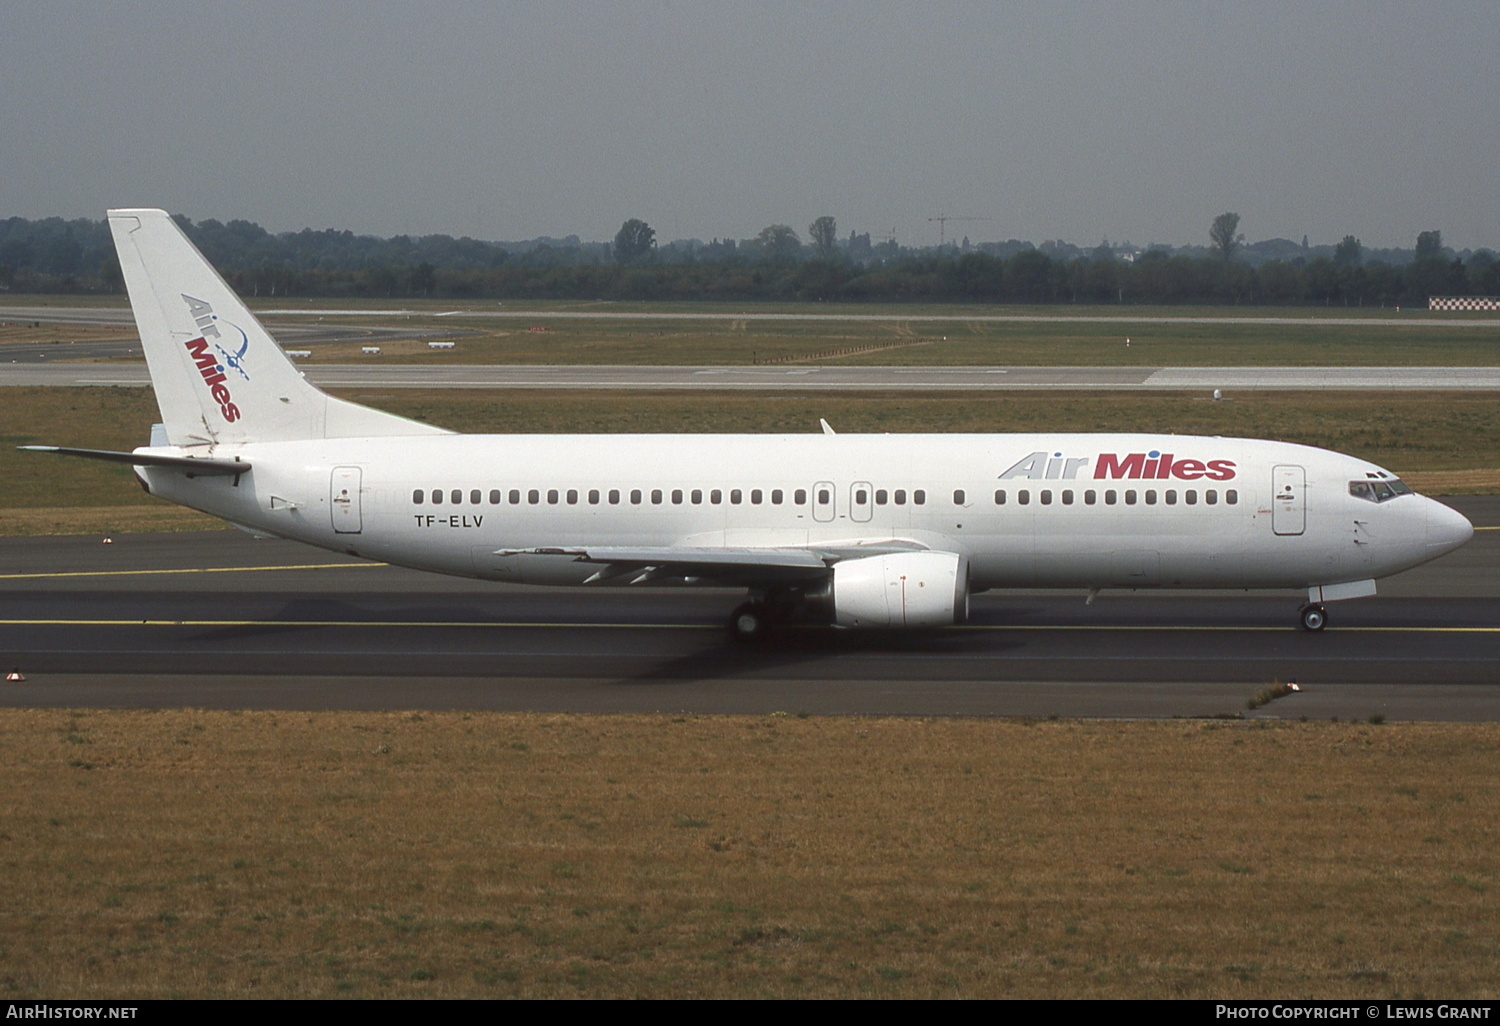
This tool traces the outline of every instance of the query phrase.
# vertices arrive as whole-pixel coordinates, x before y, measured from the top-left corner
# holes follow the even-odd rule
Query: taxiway
[[[1500,498],[1451,499],[1479,528],[1474,541],[1444,559],[1382,582],[1379,597],[1332,606],[1330,629],[1311,635],[1292,627],[1298,594],[1106,593],[1091,607],[1075,592],[1007,592],[975,596],[970,625],[912,635],[792,628],[761,647],[730,642],[722,623],[739,596],[731,591],[521,588],[433,576],[227,532],[139,536],[0,540],[0,659],[22,670],[27,681],[0,684],[0,705],[327,708],[441,708],[598,711],[794,712],[933,715],[1194,716],[1244,714],[1248,695],[1273,680],[1296,678],[1305,690],[1250,714],[1464,720],[1500,716]]]

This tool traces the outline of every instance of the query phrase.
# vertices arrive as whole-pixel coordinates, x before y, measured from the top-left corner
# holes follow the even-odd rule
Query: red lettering
[[[217,359],[212,353],[208,352],[208,344],[206,338],[200,337],[185,344],[200,372],[209,371],[217,367]]]
[[[1141,475],[1145,458],[1145,453],[1134,453],[1121,459],[1117,454],[1103,453],[1099,455],[1094,475],[1095,479],[1129,477],[1138,479]]]
[[[185,347],[199,370],[201,375],[210,388],[212,397],[220,406],[222,415],[227,422],[232,423],[240,419],[240,411],[232,401],[231,391],[223,383],[227,378],[220,372],[217,359],[208,349],[206,338],[200,337],[185,343]]]
[[[1235,461],[1220,459],[1206,462],[1192,459],[1178,460],[1174,454],[1163,453],[1158,457],[1150,459],[1143,453],[1132,453],[1124,456],[1114,453],[1101,453],[1097,458],[1094,479],[1135,479],[1164,480],[1172,478],[1189,481],[1205,478],[1217,481],[1232,480],[1237,474]]]

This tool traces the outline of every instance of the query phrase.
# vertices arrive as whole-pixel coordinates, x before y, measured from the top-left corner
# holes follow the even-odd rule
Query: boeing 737
[[[736,636],[755,639],[782,618],[809,616],[849,628],[936,627],[964,622],[972,593],[1007,588],[1134,589],[1306,589],[1299,625],[1310,631],[1326,626],[1326,603],[1375,594],[1375,581],[1453,551],[1473,534],[1467,519],[1364,459],[1277,441],[1155,434],[900,434],[700,435],[461,435],[329,396],[310,383],[163,210],[121,209],[107,215],[162,417],[148,444],[129,453],[36,446],[24,448],[127,463],[150,494],[202,511],[248,531],[423,570],[504,582],[592,586],[687,584],[744,587],[749,595],[729,619]]]

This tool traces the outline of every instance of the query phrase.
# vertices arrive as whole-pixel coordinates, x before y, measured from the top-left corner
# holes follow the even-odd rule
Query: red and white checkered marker
[[[7,682],[24,682],[26,679],[19,669],[15,667],[6,677]]]

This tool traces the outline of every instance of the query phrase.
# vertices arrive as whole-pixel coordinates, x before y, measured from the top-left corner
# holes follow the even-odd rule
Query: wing
[[[827,576],[830,568],[841,560],[899,552],[923,551],[926,547],[914,542],[898,539],[883,539],[878,541],[839,543],[801,547],[631,547],[590,546],[497,550],[496,556],[539,555],[599,565],[599,570],[582,583],[589,584],[709,583],[738,586],[759,586],[818,582]]]

